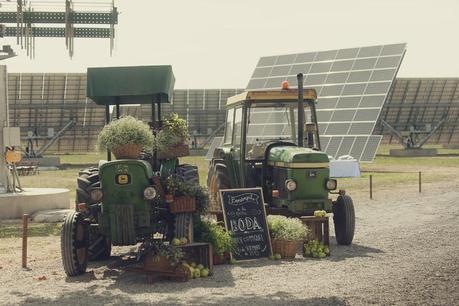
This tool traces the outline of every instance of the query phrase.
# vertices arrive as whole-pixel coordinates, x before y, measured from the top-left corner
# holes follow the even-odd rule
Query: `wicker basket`
[[[142,146],[138,145],[130,144],[126,144],[112,149],[112,153],[115,155],[116,159],[138,159],[142,150]]]
[[[190,154],[188,145],[184,144],[178,144],[180,145],[171,146],[166,149],[168,150],[160,151],[157,155],[158,159],[171,159],[179,157],[188,156]]]
[[[178,213],[190,213],[196,211],[196,199],[195,197],[185,196],[181,196],[177,197],[174,197],[173,203],[169,203],[170,211],[175,214]]]
[[[287,259],[291,259],[295,258],[298,249],[302,242],[303,241],[293,241],[279,240],[273,239],[272,242],[273,253],[277,253],[281,255],[283,259],[284,258]]]

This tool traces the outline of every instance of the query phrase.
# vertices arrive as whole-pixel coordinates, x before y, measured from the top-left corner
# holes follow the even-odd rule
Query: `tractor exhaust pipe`
[[[304,96],[303,79],[303,75],[304,74],[301,73],[297,74],[298,88],[298,134],[297,132],[298,138],[298,145],[299,147],[303,147],[304,133]]]

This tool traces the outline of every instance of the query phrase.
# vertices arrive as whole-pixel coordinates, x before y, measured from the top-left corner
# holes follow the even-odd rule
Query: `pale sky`
[[[116,33],[116,48],[113,56],[109,57],[109,41],[105,39],[75,39],[75,58],[69,59],[63,39],[36,39],[36,59],[30,60],[16,44],[16,39],[2,39],[0,44],[11,44],[20,56],[0,62],[8,66],[8,72],[85,72],[88,66],[113,66],[171,64],[176,77],[176,88],[226,88],[245,87],[260,56],[407,42],[407,52],[398,75],[400,77],[459,77],[459,0],[297,0],[283,1],[261,0],[119,0],[114,2],[120,13]]]

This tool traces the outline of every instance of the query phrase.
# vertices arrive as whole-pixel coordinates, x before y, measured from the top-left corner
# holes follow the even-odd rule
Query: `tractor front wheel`
[[[338,244],[343,245],[351,245],[354,236],[355,224],[355,214],[353,202],[350,196],[344,195],[340,195],[337,200],[333,205],[333,217],[335,229],[335,233],[336,239]]]
[[[61,231],[61,252],[62,260],[65,272],[68,276],[76,276],[85,273],[88,261],[89,231],[89,227],[82,214],[78,212],[71,212],[65,219]]]

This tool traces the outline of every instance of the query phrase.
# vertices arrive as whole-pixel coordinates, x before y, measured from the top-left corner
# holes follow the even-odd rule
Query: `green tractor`
[[[105,260],[111,255],[111,245],[120,246],[134,245],[154,237],[169,241],[175,237],[185,237],[192,226],[192,213],[172,214],[158,191],[159,178],[172,173],[181,177],[186,181],[199,184],[197,167],[189,165],[180,165],[177,158],[159,159],[156,152],[145,153],[140,160],[124,159],[111,161],[111,152],[107,152],[107,161],[99,161],[99,166],[80,171],[77,179],[76,198],[76,209],[65,218],[61,233],[61,250],[64,269],[68,276],[75,276],[86,272],[88,260]],[[152,109],[150,125],[153,133],[161,128],[161,103],[169,103],[175,81],[171,66],[145,66],[135,67],[87,68],[87,94],[96,104],[105,106],[107,124],[110,120],[110,106],[115,105],[116,118],[120,118],[120,104],[150,104]]]
[[[298,89],[288,89],[288,83],[284,82],[281,90],[265,91],[250,91],[228,98],[225,131],[222,146],[215,149],[210,163],[207,183],[209,188],[211,211],[221,220],[222,214],[219,198],[219,189],[262,187],[268,214],[277,214],[295,217],[313,215],[315,210],[324,210],[333,214],[337,244],[348,245],[353,241],[355,222],[354,206],[351,198],[342,190],[337,191],[337,181],[330,178],[329,159],[326,153],[320,151],[320,141],[315,107],[316,93],[314,89],[303,89],[303,74],[298,74]],[[336,194],[336,200],[332,200],[330,194]]]

